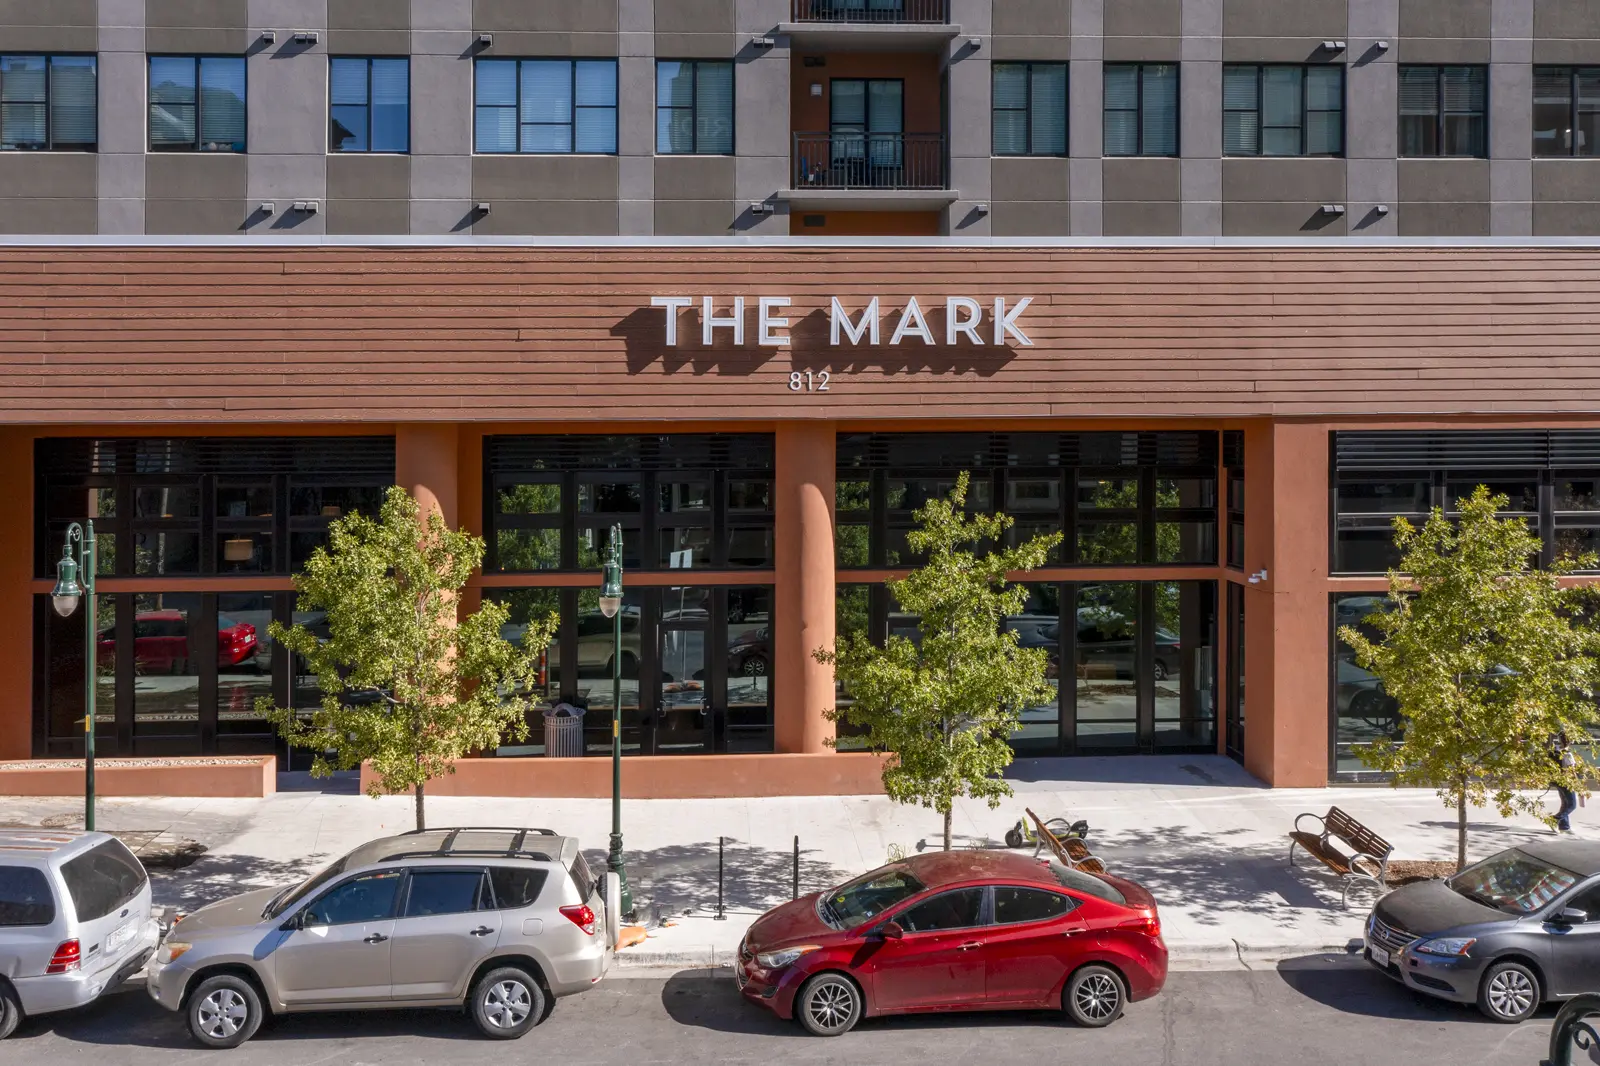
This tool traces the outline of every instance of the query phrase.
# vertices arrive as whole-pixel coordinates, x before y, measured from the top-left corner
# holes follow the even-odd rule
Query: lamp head
[[[599,603],[602,614],[607,618],[614,618],[621,608],[622,598],[621,532],[619,527],[612,527],[608,556],[603,571],[603,580]]]
[[[78,580],[78,565],[71,555],[70,544],[63,548],[63,555],[57,566],[57,581],[51,595],[52,604],[59,616],[66,617],[72,615],[83,595],[83,590]]]

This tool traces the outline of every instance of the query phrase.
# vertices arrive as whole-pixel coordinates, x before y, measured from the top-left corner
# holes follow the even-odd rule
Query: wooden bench
[[[1355,881],[1369,882],[1381,892],[1385,891],[1388,862],[1393,850],[1392,846],[1335,805],[1322,817],[1309,812],[1297,816],[1294,829],[1290,834],[1289,864],[1293,867],[1296,848],[1300,848],[1341,877],[1345,881],[1340,904],[1348,910],[1348,891]],[[1320,824],[1320,833],[1302,831],[1301,822],[1311,818]],[[1351,850],[1348,855],[1336,845],[1336,840]]]
[[[1058,835],[1029,808],[1025,812],[1035,825],[1038,841],[1035,852],[1036,857],[1043,848],[1048,847],[1059,862],[1070,868],[1093,874],[1107,873],[1105,864],[1090,851],[1085,841],[1079,837]]]

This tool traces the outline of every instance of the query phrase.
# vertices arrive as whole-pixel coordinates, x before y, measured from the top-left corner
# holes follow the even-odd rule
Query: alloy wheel
[[[520,982],[512,980],[504,980],[491,985],[485,992],[483,1014],[490,1024],[500,1029],[512,1029],[521,1025],[531,1013],[531,996],[527,987]]]
[[[855,1013],[856,1001],[854,989],[843,981],[836,980],[822,983],[813,991],[806,1004],[807,1013],[819,1029],[827,1031],[837,1030],[847,1025]]]
[[[1094,973],[1085,978],[1074,991],[1074,1000],[1080,1012],[1086,1017],[1097,1021],[1111,1016],[1116,1010],[1120,1001],[1120,992],[1113,978],[1104,973]]]
[[[1487,998],[1492,1009],[1503,1018],[1519,1018],[1532,1008],[1535,994],[1533,986],[1527,975],[1516,969],[1505,969],[1493,976],[1487,990]]]
[[[220,1040],[229,1038],[237,1034],[247,1021],[249,1012],[247,1003],[239,993],[230,988],[218,988],[205,996],[197,1010],[197,1023],[202,1032],[211,1037]]]

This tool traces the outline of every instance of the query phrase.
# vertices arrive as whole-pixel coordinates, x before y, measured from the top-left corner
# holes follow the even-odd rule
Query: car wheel
[[[5,981],[0,981],[0,1041],[13,1033],[22,1020],[22,1009],[14,991]]]
[[[742,674],[747,677],[756,677],[765,676],[768,671],[768,666],[765,658],[755,655],[744,660],[741,669]]]
[[[1074,1023],[1082,1027],[1097,1028],[1106,1026],[1119,1017],[1124,1007],[1125,991],[1120,975],[1110,968],[1099,965],[1090,965],[1079,970],[1069,979],[1063,993],[1064,1009]]]
[[[837,973],[825,973],[813,977],[803,986],[796,999],[795,1016],[809,1033],[819,1036],[839,1036],[853,1028],[863,1013],[863,1002],[860,990],[849,978]]]
[[[226,1049],[237,1047],[253,1036],[262,1022],[264,1013],[259,994],[248,980],[232,974],[225,974],[206,979],[190,995],[187,1011],[190,1032],[199,1043],[209,1048]]]
[[[1155,660],[1153,664],[1153,679],[1159,682],[1168,680],[1168,670],[1165,664],[1159,660]]]
[[[517,1039],[542,1021],[545,1013],[545,995],[537,982],[524,970],[514,967],[502,967],[485,973],[474,985],[469,999],[469,1011],[481,1034],[492,1039]]]
[[[1024,838],[1020,830],[1014,828],[1007,831],[1004,838],[1005,843],[1007,847],[1012,849],[1021,848],[1024,843]]]
[[[1481,1012],[1494,1021],[1509,1024],[1519,1023],[1530,1017],[1542,1003],[1538,977],[1526,966],[1517,962],[1508,961],[1495,964],[1486,971],[1478,994],[1478,1005]]]

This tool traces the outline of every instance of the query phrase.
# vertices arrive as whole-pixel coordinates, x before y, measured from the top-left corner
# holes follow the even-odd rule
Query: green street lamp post
[[[602,614],[614,622],[613,676],[612,825],[607,863],[608,870],[618,875],[620,886],[620,913],[625,917],[633,917],[633,901],[625,870],[621,824],[621,748],[620,729],[621,722],[622,606],[622,529],[619,523],[611,528],[609,552],[604,568],[599,603]]]
[[[61,618],[69,617],[76,609],[80,599],[87,599],[85,618],[85,744],[86,765],[85,788],[85,826],[88,831],[95,830],[95,730],[97,671],[97,602],[95,592],[97,544],[93,521],[82,524],[74,523],[67,529],[62,556],[57,565],[57,581],[52,593],[52,605]],[[79,557],[73,558],[73,541],[79,544]]]

